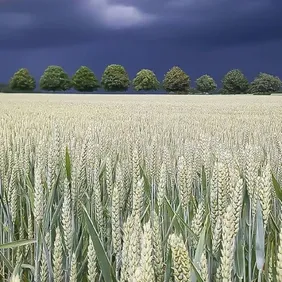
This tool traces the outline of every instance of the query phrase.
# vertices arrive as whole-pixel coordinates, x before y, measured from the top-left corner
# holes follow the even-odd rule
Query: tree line
[[[141,91],[150,92],[159,90],[163,90],[169,93],[182,94],[191,94],[200,93],[211,94],[216,92],[222,94],[242,94],[246,93],[257,94],[269,94],[279,92],[281,88],[282,83],[279,77],[264,73],[259,73],[250,84],[244,74],[238,69],[231,70],[225,74],[222,80],[222,88],[217,91],[217,85],[215,81],[211,76],[206,74],[200,77],[195,81],[196,87],[191,89],[190,85],[191,81],[189,75],[184,72],[180,67],[174,66],[166,73],[162,82],[160,82],[154,72],[148,69],[143,69],[138,72],[133,80],[131,81],[127,72],[122,65],[113,64],[106,67],[100,81],[97,78],[94,72],[86,66],[81,66],[71,78],[62,67],[53,65],[46,68],[39,81],[39,87],[41,91],[66,91],[72,89],[81,92],[94,92],[101,88],[108,92],[126,92],[131,86],[137,91]],[[9,92],[34,92],[36,88],[36,81],[26,68],[20,68],[11,78],[8,85],[3,88],[2,84],[2,91]]]

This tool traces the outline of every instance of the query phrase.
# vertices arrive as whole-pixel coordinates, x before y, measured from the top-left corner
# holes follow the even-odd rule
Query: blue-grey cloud
[[[207,46],[238,44],[260,41],[270,41],[282,39],[281,29],[282,25],[281,14],[282,4],[279,0],[252,0],[246,1],[216,0],[212,1],[204,0],[145,0],[141,1],[133,0],[27,0],[23,1],[15,0],[7,0],[0,4],[0,48],[31,48],[83,44],[89,42],[108,41],[113,42],[117,40],[130,41],[159,40],[164,42],[176,41],[182,44],[188,44],[191,48],[195,46],[203,48]]]

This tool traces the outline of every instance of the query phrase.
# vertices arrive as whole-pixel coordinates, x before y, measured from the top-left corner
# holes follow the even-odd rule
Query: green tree
[[[99,82],[96,77],[93,71],[91,71],[88,67],[84,66],[81,66],[72,77],[72,85],[75,90],[82,92],[91,92],[96,91],[99,87]]]
[[[249,87],[249,84],[247,79],[241,71],[237,69],[236,69],[229,71],[223,78],[222,83],[223,93],[234,94],[239,94],[246,93]]]
[[[220,88],[215,92],[218,94],[222,94],[223,95],[228,94],[226,89],[222,88]]]
[[[12,90],[10,88],[9,84],[5,83],[0,83],[0,92],[4,92],[2,93],[8,92],[12,92]]]
[[[9,83],[9,88],[14,91],[25,91],[23,92],[33,91],[36,87],[36,82],[34,78],[35,77],[32,77],[27,69],[23,68],[21,68],[16,72],[10,80]]]
[[[202,93],[209,93],[217,89],[217,85],[215,81],[211,76],[207,75],[204,75],[200,77],[196,80],[196,89]]]
[[[40,79],[40,87],[42,90],[53,91],[65,91],[71,88],[72,85],[67,73],[64,71],[62,67],[53,65],[47,67]]]
[[[135,78],[133,80],[133,86],[135,90],[140,91],[142,90],[147,91],[153,90],[154,91],[158,89],[159,89],[160,84],[154,72],[148,69],[142,69],[137,73]]]
[[[130,80],[128,75],[124,67],[120,65],[114,64],[107,66],[102,76],[101,83],[102,87],[107,91],[113,91],[111,92],[122,91],[127,91],[130,85]]]
[[[196,95],[201,94],[201,90],[200,92],[198,89],[191,87],[190,87],[188,91],[188,93],[192,95]]]
[[[163,87],[167,92],[182,93],[188,93],[189,90],[190,80],[189,76],[179,67],[178,66],[174,66],[166,73],[163,82]]]
[[[251,83],[249,90],[250,93],[260,95],[269,95],[271,94],[279,91],[281,87],[281,81],[279,77],[275,76],[265,73],[259,73],[258,75]]]

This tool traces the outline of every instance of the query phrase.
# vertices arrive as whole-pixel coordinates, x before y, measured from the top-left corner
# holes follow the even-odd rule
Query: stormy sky
[[[187,72],[193,82],[199,76],[208,73],[219,82],[224,74],[231,69],[240,68],[250,80],[259,72],[267,72],[282,77],[282,15],[282,0],[142,0],[0,0],[0,82],[6,82],[18,68],[27,67],[38,81],[47,65],[61,65],[71,76],[81,64],[90,67],[99,78],[108,64],[122,64],[127,70],[131,78],[142,68],[152,69],[161,81],[168,69],[176,64]]]

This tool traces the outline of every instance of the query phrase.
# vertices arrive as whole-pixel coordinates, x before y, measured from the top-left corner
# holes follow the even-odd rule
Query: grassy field
[[[232,96],[94,95],[0,94],[0,281],[71,282],[77,281],[138,282],[216,281],[220,282],[255,281],[282,281],[282,228],[281,224],[282,174],[282,96],[256,96],[242,95]]]

